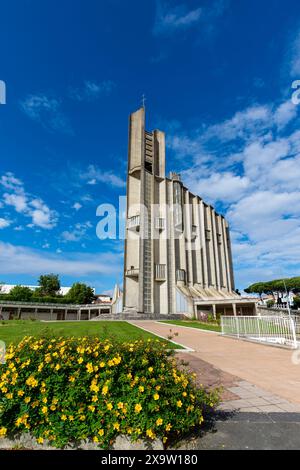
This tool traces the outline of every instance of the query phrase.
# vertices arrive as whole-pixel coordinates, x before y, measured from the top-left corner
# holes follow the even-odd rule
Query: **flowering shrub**
[[[203,421],[203,410],[207,407],[213,407],[217,402],[217,392],[210,393],[196,387],[192,376],[178,369],[172,352],[167,350],[167,345],[157,340],[140,341],[119,344],[109,340],[101,341],[96,338],[58,338],[52,339],[27,337],[18,345],[8,347],[5,365],[0,366],[0,437],[6,435],[15,436],[21,432],[30,432],[41,443],[46,440],[56,447],[62,447],[71,442],[75,443],[81,440],[92,440],[104,448],[108,447],[118,434],[130,435],[133,440],[140,438],[154,439],[159,436],[165,444],[173,435],[179,436],[201,425]]]

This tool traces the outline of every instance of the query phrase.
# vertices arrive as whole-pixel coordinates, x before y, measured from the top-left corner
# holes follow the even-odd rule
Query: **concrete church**
[[[203,201],[201,197],[191,193],[182,183],[180,175],[172,173],[166,178],[165,169],[165,135],[160,129],[150,132],[145,129],[145,108],[143,107],[130,115],[127,185],[127,217],[124,262],[124,289],[122,302],[124,314],[142,314],[147,316],[183,314],[200,318],[207,313],[218,315],[252,315],[255,311],[255,302],[241,298],[235,291],[229,227],[224,217],[216,212],[214,208]],[[115,296],[115,308],[121,305]]]

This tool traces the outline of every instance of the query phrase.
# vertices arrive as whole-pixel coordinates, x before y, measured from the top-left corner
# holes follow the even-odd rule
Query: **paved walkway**
[[[262,345],[221,336],[217,333],[207,332],[196,329],[179,327],[175,325],[167,325],[152,321],[134,321],[130,323],[166,338],[170,335],[170,329],[173,333],[179,333],[173,340],[194,350],[193,352],[185,352],[178,355],[182,359],[188,361],[191,369],[197,373],[199,382],[206,386],[213,386],[224,385],[225,391],[222,398],[223,402],[220,408],[224,410],[240,410],[244,412],[300,412],[300,365],[292,364],[292,351],[275,347]]]

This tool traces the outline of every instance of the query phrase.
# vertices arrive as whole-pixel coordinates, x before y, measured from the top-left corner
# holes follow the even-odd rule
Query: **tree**
[[[298,296],[296,296],[295,298],[294,296],[293,303],[294,308],[299,309],[300,309],[300,297]]]
[[[94,292],[92,288],[83,283],[74,283],[68,293],[69,294],[66,294],[65,298],[76,304],[87,304],[92,302],[95,298]]]
[[[10,291],[9,295],[12,300],[17,301],[24,301],[24,302],[28,301],[32,298],[33,294],[32,290],[28,287],[23,286],[19,285],[17,285]]]
[[[54,274],[48,274],[46,275],[41,275],[38,281],[38,283],[40,287],[38,293],[44,296],[56,296],[57,294],[60,289],[60,283],[59,276]]]

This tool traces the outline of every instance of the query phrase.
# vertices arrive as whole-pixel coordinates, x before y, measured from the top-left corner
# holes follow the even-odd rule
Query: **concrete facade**
[[[159,130],[148,132],[145,128],[145,108],[143,107],[130,115],[127,184],[127,218],[124,263],[124,280],[123,311],[145,314],[183,314],[200,317],[210,313],[215,316],[219,314],[253,314],[255,310],[255,303],[240,297],[235,291],[229,227],[227,221],[200,197],[191,193],[181,182],[180,175],[172,173],[166,178],[165,169],[165,134]]]

